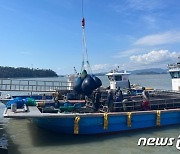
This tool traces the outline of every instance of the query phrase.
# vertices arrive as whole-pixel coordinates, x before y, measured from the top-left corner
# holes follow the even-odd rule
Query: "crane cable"
[[[82,62],[81,72],[85,69],[84,64],[84,49],[85,51],[84,46],[82,46],[82,59],[83,57]],[[82,26],[82,28],[83,30],[85,25],[84,21],[84,17],[83,16],[84,12],[83,8],[84,10],[83,5],[83,0],[82,1],[82,22],[81,20],[82,24],[81,22]],[[84,45],[84,35],[82,32],[82,41]]]
[[[82,51],[83,57],[82,64],[81,73],[83,69],[84,71],[85,67],[84,58],[85,60],[84,55],[85,53],[86,55],[86,60],[87,58],[86,64],[87,62],[87,68],[90,74],[92,74],[92,72],[88,58],[88,54],[86,42],[85,27],[85,22],[84,13],[84,9],[83,0],[82,1],[82,37],[83,47]]]

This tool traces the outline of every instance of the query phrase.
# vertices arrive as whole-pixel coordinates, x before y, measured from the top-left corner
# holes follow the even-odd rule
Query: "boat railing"
[[[149,106],[151,110],[158,110],[167,109],[176,108],[180,108],[180,98],[170,98],[168,99],[158,99],[150,100],[150,102]],[[118,102],[114,102],[114,110],[117,111],[131,111],[142,110],[142,105],[141,107],[142,101],[143,100],[136,100],[138,101],[132,100],[130,101],[125,102],[127,103]]]
[[[174,70],[178,69],[179,71],[180,67],[180,63],[176,63],[178,64],[169,64],[168,67],[171,71],[172,68]]]
[[[68,82],[64,81],[49,81],[33,80],[29,80],[7,79],[0,79],[0,91],[19,91],[36,92],[52,92],[58,90],[67,90],[73,88],[69,86]]]

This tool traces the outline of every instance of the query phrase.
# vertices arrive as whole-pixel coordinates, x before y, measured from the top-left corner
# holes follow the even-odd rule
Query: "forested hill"
[[[33,69],[20,67],[18,68],[10,67],[6,67],[0,66],[0,78],[17,78],[21,77],[19,78],[23,77],[21,78],[32,77],[56,77],[59,75],[55,74],[57,73],[49,69]]]

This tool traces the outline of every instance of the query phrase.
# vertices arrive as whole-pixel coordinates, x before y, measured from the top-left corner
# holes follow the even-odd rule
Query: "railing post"
[[[18,84],[19,88],[19,92],[20,90],[20,84],[21,80],[19,80],[19,86]]]
[[[12,81],[12,80],[10,80],[10,89],[11,91]]]
[[[5,84],[5,90],[7,90],[7,84]]]
[[[46,91],[46,81],[44,81],[44,91]]]
[[[1,91],[3,87],[3,79],[1,79]]]
[[[54,81],[52,81],[52,89],[55,90]]]
[[[59,82],[59,86],[58,90],[60,90],[61,82]]]
[[[36,92],[38,89],[38,81],[36,81]]]
[[[29,79],[28,81],[28,91],[29,89]]]

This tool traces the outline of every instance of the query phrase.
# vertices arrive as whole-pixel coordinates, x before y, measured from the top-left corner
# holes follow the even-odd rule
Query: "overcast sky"
[[[180,52],[180,0],[84,0],[84,16],[86,20],[86,38],[89,57],[89,61],[94,72],[108,71],[118,66],[122,69],[131,70],[156,67],[161,68],[166,68],[168,63],[176,62]],[[82,30],[81,23],[82,13],[81,0],[0,0],[0,56],[1,54],[0,66],[27,67],[54,69],[58,74],[68,74],[73,73],[74,66],[80,71],[82,60]]]

